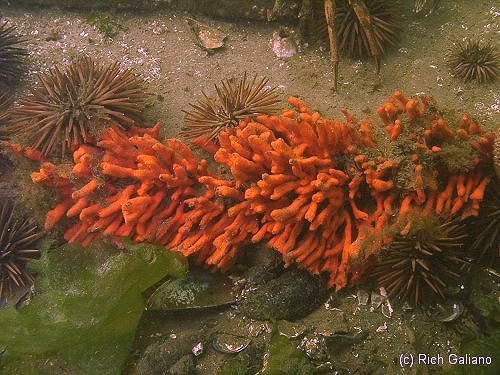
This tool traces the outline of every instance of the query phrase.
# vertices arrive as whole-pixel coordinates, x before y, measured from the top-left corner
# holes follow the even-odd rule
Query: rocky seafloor
[[[397,89],[411,95],[425,93],[436,97],[440,105],[473,114],[475,118],[493,128],[500,118],[498,82],[484,85],[462,82],[451,75],[446,62],[448,53],[455,43],[475,35],[498,46],[499,10],[492,1],[441,1],[429,16],[413,13],[413,1],[400,1],[404,26],[399,43],[384,56],[379,77],[371,60],[341,59],[338,91],[332,92],[333,76],[327,44],[298,37],[296,10],[273,22],[263,21],[262,12],[252,8],[246,12],[219,4],[209,6],[209,12],[173,1],[157,2],[152,12],[150,2],[135,2],[139,10],[114,4],[109,9],[99,1],[83,7],[76,1],[69,8],[61,7],[61,2],[0,1],[1,20],[13,25],[27,40],[28,59],[27,73],[15,91],[21,92],[33,83],[38,72],[44,72],[56,64],[65,64],[81,54],[91,55],[101,61],[119,61],[122,68],[132,68],[143,76],[149,94],[145,124],[162,123],[162,137],[176,137],[183,124],[184,110],[222,79],[247,73],[269,76],[269,84],[278,87],[281,98],[297,94],[325,116],[341,117],[340,109],[345,108],[358,117],[373,113],[375,108]],[[473,265],[458,286],[447,291],[447,300],[428,307],[414,307],[386,296],[386,291],[369,282],[356,284],[337,293],[326,290],[324,281],[296,269],[284,269],[280,260],[267,250],[255,249],[228,275],[212,275],[196,269],[185,283],[166,282],[166,293],[155,293],[148,298],[123,374],[288,374],[337,373],[370,374],[497,373],[500,363],[498,330],[500,295],[500,278],[496,269],[484,265]],[[64,374],[105,373],[100,370],[82,372],[56,354],[25,357],[19,366],[0,361],[5,373]],[[445,358],[452,354],[491,355],[494,361],[492,366],[473,367],[421,365],[408,369],[401,369],[401,355],[424,353]],[[196,44],[185,20],[193,17],[227,35],[222,48],[210,54]],[[283,24],[296,32],[296,53],[290,57],[277,57],[272,47],[273,38]],[[29,191],[21,189],[18,193],[36,220],[43,223],[43,212]],[[50,246],[60,245],[55,234]],[[269,6],[263,0],[258,7]]]

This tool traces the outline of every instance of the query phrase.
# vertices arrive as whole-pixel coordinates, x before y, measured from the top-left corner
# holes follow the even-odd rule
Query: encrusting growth
[[[293,109],[286,109],[279,115],[261,115],[241,120],[237,125],[220,132],[217,143],[207,138],[199,145],[214,154],[215,161],[229,169],[230,177],[223,178],[208,171],[206,160],[198,161],[188,147],[178,140],[170,139],[163,143],[158,140],[158,128],[121,130],[114,124],[94,145],[82,145],[74,151],[74,169],[69,176],[51,163],[43,162],[40,171],[32,174],[33,181],[55,187],[61,196],[60,203],[47,214],[46,228],[51,229],[64,217],[74,218],[75,222],[65,233],[65,240],[87,245],[96,238],[107,238],[117,242],[122,237],[129,237],[136,241],[150,241],[177,250],[210,268],[226,270],[233,264],[244,244],[264,242],[281,253],[287,265],[295,264],[314,273],[328,273],[330,287],[341,288],[358,277],[369,264],[368,257],[379,254],[396,238],[408,236],[414,226],[414,218],[432,216],[464,218],[477,215],[489,178],[480,168],[481,160],[492,159],[494,135],[483,131],[471,117],[465,115],[456,125],[442,117],[431,97],[407,98],[399,91],[376,111],[384,125],[370,118],[359,121],[344,110],[344,122],[324,118],[296,97],[288,98]],[[440,154],[456,143],[471,157],[463,168],[446,170],[448,164],[441,162]],[[16,152],[29,154],[13,144],[6,144]],[[32,159],[41,159],[32,153]]]

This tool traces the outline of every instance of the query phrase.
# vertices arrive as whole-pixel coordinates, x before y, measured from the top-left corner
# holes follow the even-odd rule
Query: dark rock
[[[185,366],[189,365],[189,361],[187,357],[192,357],[191,351],[193,346],[197,344],[197,337],[192,337],[188,336],[184,338],[178,337],[174,339],[170,338],[163,338],[149,345],[141,356],[137,364],[136,371],[137,375],[162,375],[174,373],[180,374],[183,372],[171,372],[177,371]]]
[[[248,262],[252,265],[245,275],[246,279],[246,286],[248,287],[263,284],[268,281],[277,277],[283,272],[283,263],[282,258],[277,251],[275,251],[266,247],[255,247],[247,251],[249,254]]]
[[[324,282],[318,277],[313,276],[305,271],[293,269],[285,271],[281,275],[258,286],[250,285],[243,290],[238,306],[241,312],[250,317],[256,319],[279,319],[292,320],[299,319],[307,315],[317,308],[321,302],[326,288]]]
[[[168,374],[175,375],[179,375],[192,374],[195,370],[194,356],[191,354],[187,354],[189,355],[185,355],[178,360],[172,367],[170,367]]]

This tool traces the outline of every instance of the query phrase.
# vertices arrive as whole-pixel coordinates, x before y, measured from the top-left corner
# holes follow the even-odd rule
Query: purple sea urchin
[[[190,104],[192,111],[185,111],[185,122],[182,133],[187,139],[193,139],[202,136],[207,135],[209,139],[215,139],[220,132],[230,127],[234,127],[243,119],[247,117],[253,117],[263,114],[271,114],[276,111],[275,105],[279,100],[276,92],[276,88],[270,88],[266,87],[269,79],[264,77],[258,82],[256,74],[251,80],[247,80],[246,72],[242,79],[238,80],[234,78],[223,80],[219,85],[215,85],[215,89],[217,94],[217,98],[208,97],[203,91],[203,99],[199,100],[197,104]]]
[[[4,125],[5,127],[7,123],[8,114],[7,112],[10,106],[11,100],[11,98],[7,95],[2,93],[1,95],[0,93],[0,140],[4,140],[5,139],[5,135],[3,129]]]
[[[497,178],[493,177],[493,179],[486,191],[485,198],[480,210],[479,216],[473,220],[471,224],[474,237],[474,241],[472,244],[472,248],[478,251],[480,260],[493,264],[495,260],[498,261],[500,257],[500,198],[499,193],[500,185]]]
[[[335,0],[334,23],[339,52],[350,57],[357,58],[371,56],[376,52],[380,55],[383,55],[388,47],[395,45],[398,41],[401,30],[400,10],[398,4],[391,0],[387,1],[383,0],[368,0],[354,4],[347,0]],[[323,1],[315,1],[314,6],[315,19],[321,19],[321,21],[315,23],[310,30],[315,34],[327,36],[327,24],[323,21],[325,18]],[[371,32],[375,45],[376,51],[371,51],[367,31]],[[365,22],[365,28],[361,25]]]
[[[370,48],[368,38],[360,23],[366,22],[358,17],[355,8],[349,1],[343,0],[337,0],[336,19],[339,46],[339,50],[343,53],[351,57],[358,57],[371,56]],[[397,4],[391,0],[365,0],[363,5],[366,9],[366,13],[369,15],[375,43],[379,53],[384,54],[387,46],[392,46],[396,44],[401,28],[399,17],[399,10]]]
[[[0,83],[7,84],[14,82],[18,79],[23,67],[23,61],[27,53],[21,46],[21,43],[24,42],[24,39],[16,35],[14,26],[8,26],[6,22],[0,22]]]
[[[7,112],[9,108],[12,101],[10,97],[5,94],[0,94],[0,142],[7,138],[5,130],[5,126],[7,125],[8,114]],[[8,160],[2,155],[2,150],[0,146],[0,176],[8,166],[10,164]]]
[[[492,44],[482,44],[477,40],[468,40],[465,45],[458,42],[455,49],[452,53],[448,61],[451,71],[453,75],[462,79],[467,82],[470,81],[475,81],[480,84],[490,82],[495,80],[499,72],[499,64],[500,54],[495,49]]]
[[[416,305],[434,297],[440,297],[444,299],[443,289],[447,286],[450,281],[456,280],[460,277],[459,270],[460,266],[463,262],[461,258],[461,248],[467,236],[464,226],[449,220],[439,224],[429,220],[428,224],[410,232],[407,236],[397,235],[389,247],[380,257],[372,272],[379,285],[384,286],[388,291],[390,296],[395,296],[401,299],[406,300]]]
[[[13,134],[20,135],[28,141],[29,145],[47,155],[51,153],[56,146],[60,147],[62,156],[73,146],[84,143],[96,135],[103,120],[111,120],[123,128],[128,128],[134,124],[136,119],[142,111],[142,102],[145,97],[141,85],[141,80],[135,76],[131,70],[120,71],[119,63],[114,63],[107,65],[101,65],[87,57],[76,60],[63,71],[56,67],[43,74],[38,75],[38,85],[27,95],[18,101],[20,106],[11,111],[13,119],[8,128]]]
[[[0,201],[0,299],[4,299],[14,292],[16,288],[28,286],[34,282],[33,276],[26,269],[26,264],[30,261],[39,257],[40,251],[34,248],[36,242],[43,234],[33,222],[29,219],[16,217],[13,206],[9,203]]]

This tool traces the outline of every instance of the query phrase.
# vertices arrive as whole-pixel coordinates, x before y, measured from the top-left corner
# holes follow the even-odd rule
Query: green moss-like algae
[[[262,373],[264,375],[311,375],[314,371],[314,367],[304,353],[298,349],[292,341],[286,337],[280,334],[276,324],[271,335],[271,340],[269,346],[268,360]]]
[[[0,374],[17,373],[16,362],[22,363],[22,359],[42,357],[53,355],[62,359],[70,366],[83,374],[120,374],[130,350],[138,323],[144,309],[143,292],[166,276],[180,277],[185,275],[187,268],[185,259],[175,253],[153,245],[141,245],[127,246],[128,252],[117,252],[100,245],[88,249],[72,246],[65,246],[57,250],[47,251],[38,265],[37,289],[41,292],[26,306],[19,309],[12,307],[0,311],[0,347],[6,351],[0,361]]]

